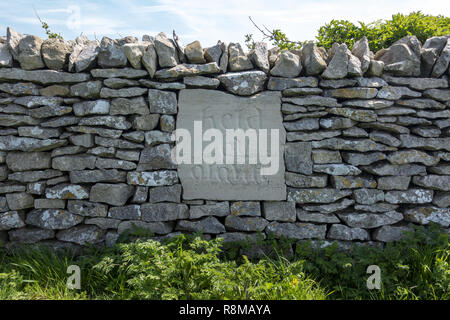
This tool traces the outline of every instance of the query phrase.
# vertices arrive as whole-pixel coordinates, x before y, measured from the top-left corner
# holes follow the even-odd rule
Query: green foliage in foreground
[[[76,258],[66,255],[58,255],[42,248],[20,251],[10,254],[0,250],[0,299],[326,299],[450,299],[450,269],[448,260],[450,252],[447,233],[437,228],[421,228],[410,234],[406,240],[387,246],[384,250],[366,247],[354,247],[351,253],[338,251],[335,245],[322,249],[313,249],[307,242],[297,246],[294,254],[289,259],[277,254],[253,261],[244,256],[236,255],[236,247],[248,245],[242,243],[233,245],[235,250],[225,249],[220,240],[202,240],[200,236],[180,236],[161,243],[145,238],[132,243],[121,243],[110,249],[96,250],[91,248]],[[381,268],[382,290],[368,290],[366,286],[366,267],[374,264]],[[71,290],[66,287],[67,267],[73,263],[81,267],[81,290]]]

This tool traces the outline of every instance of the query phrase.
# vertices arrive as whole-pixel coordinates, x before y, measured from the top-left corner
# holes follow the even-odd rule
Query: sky
[[[74,0],[45,0],[41,1],[21,0],[0,0],[1,7],[0,16],[0,34],[6,35],[6,27],[9,26],[24,34],[32,34],[47,38],[36,15],[35,10],[43,21],[47,22],[52,32],[60,33],[66,40],[73,39],[82,33],[93,39],[100,39],[104,36],[115,38],[131,35],[140,38],[145,34],[154,35],[162,31],[171,37],[173,29],[185,45],[198,39],[204,47],[212,46],[219,40],[244,44],[244,34],[253,34],[256,40],[261,40],[262,36],[249,19],[249,15],[260,26],[265,26],[270,29],[280,29],[287,34],[288,38],[295,41],[314,40],[318,28],[333,19],[345,19],[356,23],[360,21],[368,23],[380,19],[388,19],[395,13],[408,13],[419,10],[428,14],[450,16],[450,5],[448,0],[378,0],[374,1],[354,0],[333,1],[329,0],[278,0],[274,1],[240,0],[193,0],[189,1],[179,0],[106,0],[100,1]]]

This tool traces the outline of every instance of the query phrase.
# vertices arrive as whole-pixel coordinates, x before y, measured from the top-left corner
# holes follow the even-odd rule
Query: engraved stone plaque
[[[201,89],[180,90],[177,121],[177,138],[176,151],[183,155],[184,163],[177,156],[178,165],[177,170],[183,189],[183,198],[189,200],[195,199],[218,200],[286,200],[285,169],[283,157],[286,133],[282,123],[280,92],[265,92],[249,97],[239,97],[222,92]],[[179,128],[189,133],[190,138],[179,139]],[[190,150],[185,149],[190,144]]]

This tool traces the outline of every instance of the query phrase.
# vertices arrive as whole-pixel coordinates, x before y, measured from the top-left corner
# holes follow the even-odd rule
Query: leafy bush
[[[0,250],[0,299],[326,299],[450,299],[450,269],[449,262],[450,248],[445,230],[436,226],[418,227],[402,241],[387,244],[384,249],[365,246],[354,246],[350,252],[338,250],[336,244],[322,249],[315,249],[309,242],[300,244],[284,239],[276,243],[271,240],[253,245],[253,249],[263,245],[272,250],[273,255],[251,260],[240,254],[240,249],[251,250],[248,242],[223,245],[220,239],[204,240],[199,236],[179,236],[162,243],[148,239],[127,243],[120,243],[109,249],[89,248],[76,258],[67,254],[59,254],[43,248],[28,249],[11,254]],[[81,270],[81,290],[71,290],[66,287],[67,266],[77,264]],[[381,290],[368,290],[366,286],[367,275],[366,270],[369,265],[378,265],[381,270]],[[287,250],[292,245],[296,248],[294,252]],[[284,251],[292,254],[283,256]]]
[[[319,45],[329,49],[334,42],[342,43],[346,43],[350,49],[355,42],[365,36],[368,38],[370,49],[375,52],[382,48],[386,48],[405,36],[416,35],[419,40],[423,43],[429,38],[435,36],[445,35],[450,33],[450,18],[439,15],[438,16],[426,15],[419,11],[413,12],[408,15],[398,14],[392,15],[392,20],[380,20],[367,24],[360,22],[358,26],[347,20],[334,20],[319,28],[316,38]]]
[[[333,20],[318,29],[318,33],[316,37],[318,45],[329,49],[333,43],[346,43],[349,48],[352,48],[353,44],[364,36],[368,38],[370,48],[374,53],[382,48],[386,48],[405,36],[416,35],[422,43],[428,38],[435,36],[450,34],[450,18],[440,15],[436,16],[423,14],[419,11],[404,15],[399,13],[392,15],[392,19],[388,20],[379,20],[366,24],[360,21],[357,25],[347,20]],[[277,29],[264,31],[255,24],[262,34],[264,39],[269,39],[273,44],[281,49],[289,49],[300,48],[304,42],[300,41],[295,42],[288,40],[287,36],[281,30]],[[254,45],[253,34],[247,34],[244,38],[248,48],[251,49]]]
[[[322,250],[312,249],[310,245],[306,244],[297,248],[295,259],[305,259],[304,271],[320,280],[320,284],[329,290],[334,291],[330,298],[347,299],[441,299],[446,300],[450,299],[450,267],[449,263],[450,247],[448,240],[448,236],[443,229],[433,225],[429,228],[415,227],[414,231],[407,234],[404,240],[393,243],[388,243],[384,249],[365,246],[354,246],[351,253],[340,252],[335,244]],[[381,270],[381,290],[368,290],[366,286],[366,280],[369,276],[366,272],[368,265],[378,265]]]
[[[163,244],[150,240],[142,242],[118,245],[119,254],[112,257],[106,257],[93,268],[106,277],[105,282],[107,287],[110,280],[119,276],[125,280],[125,285],[130,289],[125,292],[126,298],[137,299],[324,299],[325,295],[322,289],[318,288],[315,282],[307,277],[302,271],[302,262],[289,263],[282,259],[276,260],[263,260],[253,263],[244,258],[244,262],[239,265],[234,261],[224,261],[219,258],[221,251],[221,239],[207,241],[197,237],[190,241],[182,235]]]

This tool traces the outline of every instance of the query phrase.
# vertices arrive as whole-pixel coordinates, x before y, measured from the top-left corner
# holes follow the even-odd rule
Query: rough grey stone
[[[302,209],[308,211],[312,211],[324,213],[332,213],[338,211],[343,210],[352,205],[356,202],[355,201],[350,199],[344,198],[342,201],[334,203],[329,204],[315,205],[304,205],[303,204]]]
[[[107,68],[105,69],[94,69],[90,71],[91,75],[95,78],[122,78],[131,79],[144,77],[148,75],[148,73],[144,70],[139,70],[131,68],[113,68],[109,69]]]
[[[127,58],[124,51],[123,45],[126,43],[133,42],[132,40],[127,38],[119,39],[114,40],[107,37],[103,37],[100,44],[100,47],[97,59],[99,65],[103,68],[114,68],[125,67],[127,63]]]
[[[148,95],[150,108],[150,112],[154,113],[171,114],[177,114],[177,103],[176,94],[172,92],[167,92],[159,90],[153,89],[148,89]]]
[[[84,73],[74,73],[60,72],[52,70],[24,70],[17,68],[0,68],[0,80],[21,81],[29,81],[44,84],[52,84],[75,83],[87,81],[89,80],[89,75]]]
[[[28,208],[32,208],[34,205],[34,199],[32,195],[25,193],[7,193],[6,196],[7,203],[10,210],[20,210]]]
[[[158,56],[159,66],[163,68],[176,66],[179,62],[178,56],[175,45],[162,31],[155,38],[154,42],[156,51]]]
[[[222,55],[222,51],[220,43],[217,44],[204,50],[204,56],[207,62],[216,62],[219,66],[221,55]]]
[[[140,206],[138,205],[125,205],[127,206],[117,207],[112,207],[109,209],[108,216],[110,218],[121,220],[140,220],[141,218],[141,213]]]
[[[211,63],[201,64],[200,65],[196,64],[180,64],[174,67],[168,69],[164,69],[158,70],[155,74],[156,79],[176,79],[181,77],[201,75],[216,74],[220,72],[218,65],[214,62]]]
[[[439,224],[444,227],[449,227],[450,223],[450,208],[439,208],[431,206],[427,206],[423,207],[417,207],[405,210],[405,220],[421,224],[426,225],[432,222]]]
[[[406,176],[426,174],[426,169],[423,165],[410,164],[396,165],[383,163],[379,163],[371,166],[366,166],[360,167],[364,170],[372,174],[383,176]]]
[[[435,175],[429,174],[431,175],[423,176],[417,176],[413,177],[412,182],[416,185],[427,188],[440,191],[450,191],[450,176],[448,175]]]
[[[81,245],[91,244],[95,244],[100,242],[104,240],[104,231],[95,226],[82,225],[80,226],[76,226],[66,230],[62,230],[57,232],[56,237],[59,240],[63,241],[72,242]]]
[[[441,208],[446,208],[450,207],[450,192],[439,192],[435,194],[433,198],[433,204]]]
[[[373,240],[385,242],[389,242],[396,241],[400,240],[405,237],[405,232],[411,232],[414,230],[410,227],[406,226],[383,226],[374,231],[373,236]]]
[[[108,78],[104,80],[103,79],[103,84],[109,88],[114,89],[120,89],[126,87],[128,87],[139,86],[139,82],[135,80],[124,79],[120,78]]]
[[[21,126],[23,127],[18,127],[18,132],[19,136],[25,137],[29,137],[42,139],[57,138],[61,135],[61,130],[59,129],[54,129],[42,128],[38,126]]]
[[[215,89],[219,86],[220,82],[218,79],[201,76],[194,76],[192,77],[185,77],[183,80],[184,84],[189,88],[198,88]]]
[[[146,147],[141,153],[138,166],[136,171],[143,171],[159,169],[176,169],[176,165],[173,161],[171,155],[171,149],[170,145],[166,144],[161,144],[154,147]]]
[[[342,213],[338,214],[339,218],[347,225],[351,227],[362,228],[376,228],[385,225],[389,225],[394,224],[402,220],[404,216],[400,213],[395,211],[388,211],[390,212],[378,213],[363,213],[359,212],[351,213]]]
[[[439,57],[433,67],[431,75],[433,77],[439,77],[445,73],[445,72],[448,68],[450,61],[450,41],[447,37],[447,41]]]
[[[67,210],[71,213],[76,214],[81,216],[92,217],[106,217],[108,212],[108,206],[104,204],[86,201],[84,200],[69,200],[67,204]]]
[[[29,171],[10,173],[8,176],[8,180],[12,181],[16,181],[24,183],[31,182],[35,182],[40,180],[49,179],[63,175],[61,174],[63,173],[57,170],[53,170],[49,169],[50,170],[36,171]]]
[[[83,217],[78,215],[72,214],[66,210],[58,209],[35,209],[28,213],[25,221],[27,225],[31,225],[45,229],[55,230],[60,229],[66,229],[74,226],[79,224],[83,221]]]
[[[361,69],[362,73],[364,73],[369,69],[370,63],[371,53],[367,37],[364,36],[359,40],[355,42],[352,48],[352,54],[358,58],[360,60],[361,64]]]
[[[103,98],[120,98],[135,97],[143,95],[147,93],[147,89],[138,87],[133,87],[118,89],[112,89],[103,87],[100,92],[100,97]]]
[[[382,77],[390,84],[403,86],[405,85],[415,90],[421,90],[421,91],[429,89],[442,88],[448,88],[448,83],[446,79],[424,78],[399,77],[394,77],[386,75]]]
[[[319,141],[312,141],[312,148],[337,150],[354,151],[364,152],[373,151],[394,151],[397,149],[395,148],[379,144],[373,141],[368,139],[354,140],[348,140],[337,138],[332,138]]]
[[[184,204],[166,203],[160,203],[152,204],[146,203],[141,205],[142,220],[148,222],[159,222],[186,219],[189,217],[189,211],[188,206]]]
[[[335,52],[332,58],[324,72],[322,73],[322,77],[326,79],[339,79],[343,78],[347,75],[348,71],[348,65],[347,46],[344,44],[336,44]]]
[[[283,51],[276,62],[274,67],[270,71],[271,76],[276,76],[290,78],[294,78],[298,76],[302,70],[302,65],[299,56],[288,51]]]
[[[131,185],[150,186],[157,186],[172,185],[178,182],[178,175],[176,171],[170,170],[158,170],[160,171],[144,172],[129,172],[127,175],[127,183]]]
[[[80,125],[93,126],[104,126],[109,127],[114,129],[125,130],[126,130],[132,127],[131,123],[127,121],[125,117],[121,116],[110,116],[104,115],[106,116],[97,116],[82,118],[79,122]]]
[[[69,71],[73,71],[74,67],[76,72],[80,72],[91,69],[96,63],[98,55],[100,51],[100,43],[96,40],[94,41],[90,41],[86,46],[82,46],[80,51],[76,53],[75,47],[69,58]]]
[[[12,67],[13,65],[13,58],[9,50],[8,44],[4,43],[1,43],[0,46],[0,67]]]
[[[134,117],[132,127],[137,130],[141,130],[145,131],[152,130],[157,127],[160,118],[160,114],[146,114],[148,115],[136,116]]]
[[[47,199],[85,199],[89,197],[89,191],[84,187],[80,185],[72,184],[60,184],[48,189],[47,187],[45,195]]]
[[[302,63],[305,68],[306,75],[319,75],[327,68],[327,64],[323,58],[316,44],[312,42],[307,42],[309,43],[304,44],[302,48],[302,52],[301,57]]]
[[[187,58],[190,63],[201,64],[206,62],[205,58],[204,57],[203,49],[199,41],[195,41],[186,45],[184,52]]]
[[[91,187],[89,196],[89,200],[93,202],[103,202],[115,206],[123,206],[127,201],[134,193],[134,187],[128,185],[123,183],[113,184],[98,183]]]
[[[117,234],[121,234],[126,231],[133,231],[133,229],[137,227],[138,228],[147,230],[152,233],[159,234],[167,234],[173,231],[173,227],[172,223],[166,222],[154,222],[132,221],[124,221],[119,224]]]
[[[265,201],[263,204],[263,217],[270,221],[278,221],[295,222],[296,216],[295,203],[287,201],[279,201],[273,202],[269,201]]]
[[[357,189],[353,191],[353,195],[355,200],[358,204],[366,204],[364,205],[375,204],[376,202],[380,202],[384,201],[385,195],[384,197],[384,193],[382,190],[370,189]]]
[[[283,124],[285,127],[287,131],[291,131],[306,130],[306,131],[315,130],[319,129],[319,120],[315,118],[304,118],[306,119],[301,119],[296,121],[288,122],[284,122]]]
[[[187,88],[185,87],[187,86],[183,83],[177,82],[160,82],[152,81],[145,79],[140,79],[139,82],[142,85],[149,88],[163,90],[179,90]]]
[[[338,189],[342,189],[367,188],[373,188],[377,187],[377,182],[374,181],[374,180],[361,177],[345,176],[332,176],[331,179],[333,186]]]
[[[65,200],[55,199],[35,199],[34,202],[34,208],[39,209],[64,209],[66,204],[66,202]]]
[[[123,49],[126,56],[132,67],[136,69],[141,69],[142,65],[141,60],[143,56],[146,49],[147,45],[142,43],[127,43],[123,45]]]
[[[211,216],[197,221],[190,221],[184,220],[178,221],[175,228],[176,230],[192,232],[200,232],[210,234],[219,234],[225,232],[225,227],[214,217]]]
[[[439,157],[431,156],[424,152],[416,150],[401,150],[390,154],[386,159],[392,164],[396,164],[400,165],[410,163],[421,163],[427,166],[432,166],[436,165],[439,161]]]
[[[385,177],[379,177],[377,181],[378,185],[377,186],[378,189],[385,190],[406,190],[408,189],[411,178],[412,177],[406,176],[389,176]]]
[[[40,69],[46,67],[42,59],[41,52],[41,48],[43,41],[42,39],[36,36],[32,35],[28,35],[20,39],[18,47],[19,51],[18,60],[20,63],[21,68],[25,70],[29,70]]]
[[[48,39],[43,41],[41,48],[42,56],[44,62],[47,68],[55,70],[63,70],[67,65],[69,56],[73,48],[68,43],[61,39],[54,38],[52,39]]]
[[[23,219],[19,213],[20,212],[14,211],[8,211],[6,212],[0,213],[0,231],[3,231],[12,229],[21,228],[25,226]]]
[[[117,229],[119,225],[121,222],[121,220],[106,218],[88,218],[83,222],[87,225],[94,225],[100,228],[101,229]]]
[[[340,176],[347,175],[358,175],[362,172],[356,167],[351,165],[341,164],[315,164],[313,167],[313,171],[316,172],[325,173],[331,175],[336,175]]]
[[[70,171],[70,179],[71,183],[86,183],[107,182],[126,182],[126,172],[119,171],[115,169],[111,170],[94,170],[74,171]]]
[[[13,171],[24,171],[33,170],[46,169],[51,168],[51,157],[50,153],[46,152],[9,152],[6,157],[6,163],[9,169]]]
[[[311,146],[311,143],[305,142],[297,142],[293,143],[287,143],[285,147],[285,156],[286,170],[288,171],[301,173],[306,174],[312,174]]]
[[[167,132],[171,132],[175,130],[175,120],[173,116],[169,115],[161,115],[160,120],[160,125],[161,131]]]
[[[19,229],[8,231],[9,238],[12,242],[16,242],[28,244],[35,243],[40,241],[54,238],[55,234],[54,230],[48,230],[36,228],[23,228]]]
[[[339,107],[340,105],[335,98],[326,97],[318,96],[314,96],[310,95],[312,96],[298,97],[283,97],[281,101],[286,102],[301,106],[310,106]]]
[[[65,155],[67,156],[56,157],[52,159],[52,168],[57,170],[64,171],[82,170],[87,169],[94,169],[95,165],[96,157],[89,155]]]
[[[326,225],[320,225],[305,223],[287,223],[271,222],[266,228],[266,233],[273,236],[275,238],[305,239],[324,239],[326,232]]]
[[[246,70],[253,69],[253,65],[249,58],[244,52],[240,44],[238,43],[230,43],[228,46],[228,53],[229,57],[228,64],[230,71],[242,71]]]
[[[301,188],[322,187],[326,187],[327,183],[327,176],[325,175],[304,175],[296,173],[290,172],[285,172],[285,176],[286,184],[287,186]]]
[[[340,163],[342,162],[342,158],[339,152],[340,151],[319,150],[321,149],[317,150],[312,150],[312,157],[314,164],[325,164],[336,163]]]
[[[341,190],[322,188],[324,189],[304,189],[288,188],[288,201],[293,201],[300,204],[307,203],[330,203],[352,194],[352,190]]]
[[[235,215],[236,216],[261,216],[261,207],[259,202],[247,201],[240,201],[236,202],[233,202],[230,207],[231,214]],[[192,209],[193,207],[191,205],[191,216],[192,214]]]
[[[70,92],[72,96],[81,97],[81,98],[90,99],[94,99],[99,97],[102,87],[102,82],[100,81],[90,81],[86,82],[80,83],[70,86]]]
[[[142,186],[139,186],[135,188],[135,192],[132,198],[131,202],[134,203],[142,203],[147,202],[148,194],[149,193],[148,190],[150,188]]]
[[[215,216],[222,217],[226,216],[230,214],[230,207],[228,202],[224,202],[218,202],[213,204],[197,205],[191,205],[190,208],[189,218],[192,219],[197,219],[206,216]]]
[[[334,214],[326,213],[322,213],[308,212],[298,209],[297,210],[297,218],[298,220],[303,222],[320,223],[339,223],[340,221]]]
[[[181,195],[182,189],[180,184],[174,184],[176,185],[168,186],[163,186],[151,188],[149,194],[149,202],[153,203],[164,202],[173,202],[177,203],[181,202]]]
[[[217,78],[226,89],[228,91],[234,94],[242,96],[247,96],[252,95],[264,89],[264,85],[267,78],[266,74],[261,71],[243,71],[245,72],[226,73],[228,74],[219,75]]]
[[[432,201],[433,196],[434,192],[432,190],[420,189],[410,189],[406,191],[389,191],[385,193],[385,198],[386,202],[394,204],[405,203],[428,203]]]
[[[445,150],[450,151],[450,138],[423,138],[412,135],[402,134],[400,137],[402,143],[401,147],[406,148],[421,148],[427,150]]]
[[[292,78],[288,78],[270,77],[267,85],[267,89],[270,90],[284,90],[292,88],[315,87],[317,87],[318,83],[318,80],[314,77],[306,77]]]
[[[225,219],[225,225],[228,229],[238,231],[244,231],[248,232],[255,231],[263,231],[269,222],[261,217],[241,217],[233,215],[228,215]]]
[[[354,240],[369,240],[369,235],[367,231],[363,229],[359,228],[351,228],[341,224],[333,224],[330,228],[328,232],[327,237],[331,239],[342,240],[349,240],[347,241]]]
[[[377,98],[381,99],[394,100],[398,100],[402,98],[416,98],[421,97],[421,93],[416,91],[414,91],[406,87],[401,87],[387,86],[385,87],[384,87],[378,91]]]

